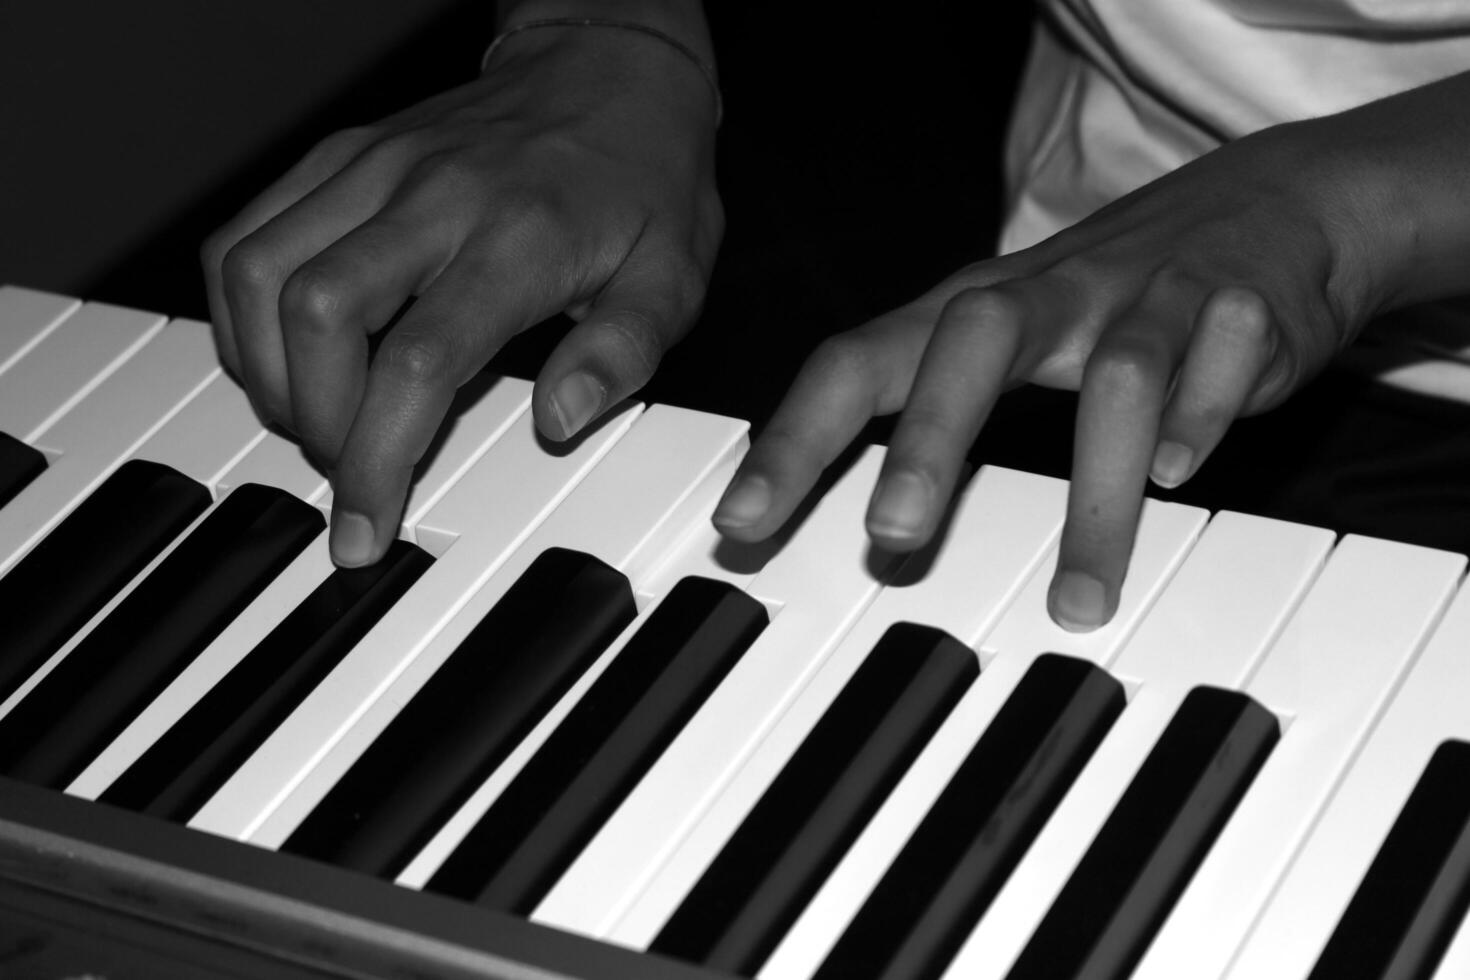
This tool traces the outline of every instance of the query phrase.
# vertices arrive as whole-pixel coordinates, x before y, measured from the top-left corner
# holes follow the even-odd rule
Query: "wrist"
[[[1267,148],[1257,161],[1266,186],[1273,187],[1283,234],[1297,228],[1294,247],[1320,251],[1324,263],[1318,267],[1321,294],[1347,337],[1354,336],[1366,322],[1399,304],[1401,282],[1398,244],[1402,235],[1400,216],[1395,213],[1378,167],[1350,149],[1334,116],[1281,124],[1242,139]]]
[[[1464,258],[1470,251],[1470,121],[1470,76],[1470,72],[1300,125],[1314,130],[1319,166],[1344,189],[1341,210],[1346,213],[1339,247],[1356,257],[1355,272],[1372,304],[1369,315],[1470,292],[1470,274]]]
[[[620,21],[639,24],[664,33],[689,48],[699,60],[713,69],[716,63],[711,37],[700,0],[517,0],[499,4],[499,32],[503,33],[520,25],[535,21],[562,18],[583,18]]]

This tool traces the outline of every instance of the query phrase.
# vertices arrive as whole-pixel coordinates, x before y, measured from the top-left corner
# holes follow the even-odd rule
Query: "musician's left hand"
[[[1172,487],[1189,478],[1210,454],[1234,418],[1274,406],[1319,370],[1390,298],[1389,268],[1402,266],[1402,246],[1378,223],[1390,198],[1379,170],[1364,155],[1331,154],[1343,124],[1333,119],[1277,127],[1227,145],[1124,198],[1032,249],[965,267],[911,303],[825,342],[808,360],[777,412],[755,443],[715,515],[716,526],[737,540],[763,539],[784,522],[821,472],[873,416],[902,411],[865,521],[872,540],[889,550],[910,551],[929,541],[955,488],[967,452],[1001,391],[1025,381],[1080,391],[1070,497],[1048,609],[1058,624],[1075,631],[1095,628],[1113,617],[1129,559],[1146,481]]]
[[[535,385],[532,409],[540,433],[555,440],[571,437],[648,380],[663,352],[689,330],[701,303],[724,224],[714,177],[715,103],[698,67],[674,46],[637,31],[560,26],[509,35],[481,78],[370,126],[337,132],[323,141],[204,244],[202,256],[216,341],[225,364],[242,380],[261,416],[296,433],[309,454],[333,475],[334,499],[330,543],[335,562],[350,567],[376,561],[394,539],[413,472],[450,408],[455,393],[510,337],[561,311],[579,321],[550,354]],[[619,14],[708,46],[697,3],[628,3]],[[537,18],[536,4],[509,4],[524,18]],[[383,338],[370,362],[368,336]],[[585,11],[594,16],[610,6],[599,0]],[[396,321],[393,314],[415,296],[414,305]]]

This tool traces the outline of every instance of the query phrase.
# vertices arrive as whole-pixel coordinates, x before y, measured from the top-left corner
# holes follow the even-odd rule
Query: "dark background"
[[[0,280],[179,315],[206,316],[196,254],[198,243],[327,132],[374,119],[473,77],[495,21],[489,3],[414,0],[300,0],[206,5],[175,0],[116,5],[61,0],[0,9]],[[729,229],[703,323],[658,379],[655,397],[759,420],[768,411],[807,350],[824,336],[905,301],[963,262],[988,252],[998,223],[1000,138],[1028,35],[1029,4],[1013,2],[1009,16],[981,15],[990,4],[929,2],[905,5],[902,16],[856,18],[846,4],[790,4],[776,18],[752,4],[708,3],[727,107],[718,160]],[[508,359],[530,371],[558,328],[554,323]]]
[[[138,5],[53,0],[46,4],[0,4],[0,281],[202,319],[206,314],[196,255],[199,242],[329,131],[377,118],[472,77],[495,25],[491,5],[460,0],[273,0],[220,4],[160,0]],[[727,106],[718,159],[728,231],[700,325],[666,361],[644,398],[764,422],[805,356],[819,340],[910,299],[961,264],[990,254],[1001,214],[1000,156],[1006,118],[1029,38],[1030,3],[929,0],[883,7],[881,17],[853,5],[708,3]],[[1173,498],[1470,551],[1469,424],[1412,400],[1388,405],[1351,379],[1333,376],[1263,418],[1242,421],[1198,476]],[[1024,388],[1003,398],[971,458],[1059,476],[1069,469],[1074,395]],[[551,323],[512,344],[494,367],[530,377],[564,325]],[[887,428],[878,422],[865,438],[883,442]]]

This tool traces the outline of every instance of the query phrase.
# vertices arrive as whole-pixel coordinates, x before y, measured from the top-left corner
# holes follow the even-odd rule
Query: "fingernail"
[[[605,388],[588,373],[579,371],[566,376],[556,387],[550,399],[553,411],[562,429],[563,438],[570,438],[582,429],[598,412],[606,395]]]
[[[1106,613],[1106,596],[1103,584],[1092,576],[1076,571],[1065,571],[1058,575],[1052,584],[1050,602],[1052,616],[1059,625],[1071,632],[1089,632],[1104,624]]]
[[[719,526],[731,528],[743,528],[754,524],[762,518],[770,507],[772,494],[769,483],[763,478],[755,476],[742,476],[729,488],[718,505],[712,519]]]
[[[1188,477],[1193,457],[1193,451],[1188,446],[1172,441],[1162,441],[1157,445],[1151,473],[1154,482],[1166,488],[1176,487]]]
[[[366,565],[370,560],[375,536],[372,524],[363,514],[347,511],[333,513],[329,543],[333,560],[338,566],[348,568]]]
[[[868,512],[867,525],[873,535],[897,539],[907,539],[915,537],[920,533],[926,521],[931,502],[931,493],[928,481],[913,471],[902,470],[890,474],[883,479]]]

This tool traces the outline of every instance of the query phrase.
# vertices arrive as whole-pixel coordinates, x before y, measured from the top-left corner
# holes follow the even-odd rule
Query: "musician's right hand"
[[[261,416],[296,433],[309,453],[332,474],[334,501],[330,538],[333,560],[348,567],[380,558],[395,535],[412,472],[444,418],[454,394],[511,336],[563,310],[578,322],[549,357],[536,382],[532,411],[542,434],[564,440],[647,381],[664,351],[687,331],[701,304],[724,224],[713,172],[715,104],[696,64],[664,41],[630,30],[548,26],[519,32],[500,46],[482,78],[372,125],[329,136],[208,240],[201,251],[215,336],[224,364],[243,382]],[[370,365],[367,337],[385,328],[410,297],[416,300],[388,330]]]
[[[1236,417],[1273,407],[1316,373],[1380,310],[1462,289],[1464,275],[1445,263],[1470,244],[1470,198],[1449,174],[1463,173],[1466,143],[1453,122],[1466,116],[1469,72],[1456,83],[1433,86],[1350,113],[1266,130],[1215,150],[1031,248],[964,267],[915,300],[827,341],[814,353],[742,463],[713,518],[724,533],[741,541],[761,540],[784,524],[820,474],[874,415],[901,412],[865,522],[873,542],[893,552],[920,549],[936,534],[970,448],[1002,389],[1024,382],[1079,390],[1071,485],[1048,607],[1057,624],[1076,631],[1096,629],[1117,612],[1147,479],[1172,488],[1193,475]],[[1385,152],[1413,111],[1428,119],[1434,138]]]

